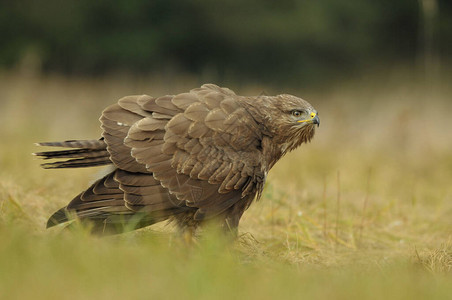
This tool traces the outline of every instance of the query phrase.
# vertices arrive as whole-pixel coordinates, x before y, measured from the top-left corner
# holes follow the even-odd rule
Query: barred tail
[[[107,146],[102,137],[102,139],[96,140],[72,140],[60,142],[53,142],[37,143],[38,146],[62,147],[67,148],[73,148],[75,149],[67,150],[49,151],[33,153],[35,155],[45,160],[52,159],[61,159],[70,158],[67,160],[62,160],[50,163],[41,164],[42,167],[46,169],[69,168],[74,168],[98,166],[111,164],[110,156],[106,148]]]

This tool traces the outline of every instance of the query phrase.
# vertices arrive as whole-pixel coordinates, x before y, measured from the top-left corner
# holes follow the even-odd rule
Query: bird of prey
[[[283,155],[312,139],[320,122],[317,111],[307,101],[288,94],[250,97],[236,95],[232,90],[211,84],[205,84],[186,93],[155,98],[147,95],[127,96],[105,109],[100,118],[103,137],[97,140],[72,140],[61,142],[41,143],[37,145],[71,148],[67,150],[34,153],[44,159],[61,159],[55,162],[41,164],[45,169],[62,168],[72,168],[111,165],[111,172],[78,195],[66,206],[54,213],[48,221],[47,228],[76,219],[91,224],[93,233],[112,234],[136,229],[169,219],[175,222],[182,231],[194,231],[201,224],[213,219],[225,230],[236,233],[241,216],[253,201],[260,198],[268,172]]]

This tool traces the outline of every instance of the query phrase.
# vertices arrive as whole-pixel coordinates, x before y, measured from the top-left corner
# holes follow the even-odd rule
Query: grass
[[[199,84],[191,79],[176,80],[173,87],[162,79],[115,77],[99,79],[49,77],[31,77],[2,73],[0,77],[0,135],[2,139],[0,150],[0,290],[0,298],[7,299],[154,298],[186,298],[191,299],[238,298],[397,299],[449,299],[452,292],[452,155],[450,91],[445,88],[428,93],[420,86],[404,85],[402,80],[387,78],[378,85],[365,79],[325,91],[309,91],[305,97],[319,110],[322,123],[313,142],[286,156],[270,172],[263,198],[246,212],[241,223],[239,240],[231,245],[222,240],[208,230],[195,247],[187,247],[171,234],[169,226],[159,225],[136,232],[108,238],[90,237],[83,228],[70,233],[44,229],[45,221],[51,213],[65,204],[100,174],[98,169],[43,171],[30,153],[36,151],[33,142],[74,138],[96,138],[100,133],[97,117],[103,108],[124,95],[143,93],[157,95],[184,91]],[[245,94],[260,94],[259,88],[242,88],[239,92]],[[265,91],[269,94],[281,91]]]

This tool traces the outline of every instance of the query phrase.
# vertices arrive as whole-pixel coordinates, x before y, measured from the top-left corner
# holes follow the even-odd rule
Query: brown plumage
[[[70,158],[66,160],[43,164],[43,168],[69,168],[108,165],[113,165],[114,170],[73,199],[69,204],[52,215],[47,223],[48,227],[67,222],[74,218],[90,222],[97,233],[117,233],[146,226],[171,218],[183,229],[193,229],[207,220],[217,219],[224,228],[235,232],[242,215],[254,199],[260,198],[268,171],[286,153],[311,140],[319,121],[317,111],[306,101],[290,95],[247,97],[237,95],[232,91],[209,83],[183,94],[154,98],[146,95],[125,97],[104,110],[101,117],[102,138],[98,140],[74,141],[43,143],[38,145],[72,148],[71,150],[41,152],[35,154],[44,159]]]

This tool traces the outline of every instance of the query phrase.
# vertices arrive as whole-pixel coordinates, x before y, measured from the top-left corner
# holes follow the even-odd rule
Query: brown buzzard
[[[112,165],[113,170],[75,198],[65,207],[59,210],[50,217],[47,227],[67,222],[75,218],[92,224],[95,233],[118,233],[143,227],[168,219],[173,220],[183,230],[193,230],[207,220],[216,219],[225,230],[236,232],[241,216],[254,199],[260,198],[268,172],[284,154],[311,140],[319,121],[318,113],[308,102],[292,95],[246,97],[237,95],[232,91],[209,83],[185,93],[154,98],[146,95],[125,97],[104,110],[100,119],[103,132],[100,140],[75,140],[60,142],[42,143],[38,145],[73,148],[69,150],[34,153],[44,159],[69,159],[43,164],[43,168],[71,168]]]

